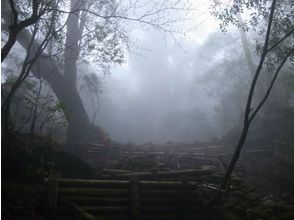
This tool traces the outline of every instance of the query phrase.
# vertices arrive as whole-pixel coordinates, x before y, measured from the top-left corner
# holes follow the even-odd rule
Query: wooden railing
[[[140,172],[129,171],[131,172],[120,170],[102,169],[103,175],[100,175],[101,178],[106,179],[128,180],[132,177],[137,177],[141,180],[155,180],[159,181],[161,180],[168,181],[172,180],[173,181],[178,181],[184,178],[191,181],[205,181],[210,175],[214,173],[215,170],[212,168],[208,168],[206,169],[193,169],[185,170],[163,171]]]
[[[46,180],[48,187],[48,219],[77,219],[122,220],[126,219],[131,220],[162,220],[166,219],[171,220],[176,220],[194,219],[197,212],[197,208],[201,207],[197,203],[197,199],[193,192],[199,183],[195,182],[189,182],[184,180],[180,181],[141,181],[135,176],[131,176],[129,180],[96,180],[74,179],[56,179],[52,178]]]

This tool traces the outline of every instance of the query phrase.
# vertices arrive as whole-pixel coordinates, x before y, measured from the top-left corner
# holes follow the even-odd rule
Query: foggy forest
[[[5,220],[30,219],[119,220],[294,220],[294,0],[86,0],[1,0],[1,217]]]

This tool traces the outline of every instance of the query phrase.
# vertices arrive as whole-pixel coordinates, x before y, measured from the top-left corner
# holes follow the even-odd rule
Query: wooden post
[[[55,219],[57,206],[58,187],[58,177],[54,176],[50,176],[48,180],[48,189],[47,194],[48,192],[47,201],[47,218],[48,220]]]
[[[193,209],[192,191],[187,180],[185,179],[183,179],[180,186],[180,192],[179,190],[180,196],[180,219],[184,220],[188,220],[192,219],[193,215],[192,211]]]
[[[134,176],[130,178],[130,187],[131,205],[131,219],[134,220],[139,220],[140,218],[140,201],[139,188],[139,184],[138,177]]]

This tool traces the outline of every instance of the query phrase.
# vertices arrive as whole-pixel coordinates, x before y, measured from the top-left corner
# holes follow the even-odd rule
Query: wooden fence
[[[199,183],[195,182],[189,182],[184,180],[180,181],[141,181],[135,176],[131,176],[129,180],[96,180],[74,179],[47,179],[48,189],[48,199],[47,203],[48,219],[87,219],[110,220],[122,220],[126,219],[131,220],[173,220],[197,219],[197,213],[201,212],[201,205],[197,202],[197,198],[193,193]]]
[[[141,180],[151,180],[162,181],[160,180],[169,181],[178,181],[184,178],[187,180],[191,181],[195,181],[199,182],[203,181],[207,181],[208,179],[215,171],[213,168],[208,167],[207,169],[195,169],[183,170],[165,171],[161,171],[141,172],[137,172],[124,170],[102,169],[103,175],[99,175],[101,179],[105,179],[128,180],[132,177],[137,177]]]

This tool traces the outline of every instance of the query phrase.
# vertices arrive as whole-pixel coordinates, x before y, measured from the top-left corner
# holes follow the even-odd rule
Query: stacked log
[[[210,168],[206,169],[196,169],[182,170],[166,171],[162,171],[156,172],[158,171],[146,172],[131,172],[124,170],[113,170],[105,169],[112,172],[109,173],[111,174],[105,174],[100,176],[101,179],[111,179],[115,178],[119,180],[127,180],[131,177],[137,177],[141,180],[171,180],[175,181],[176,180],[180,180],[183,178],[188,179],[191,181],[203,181],[208,179],[212,174],[215,170]]]

